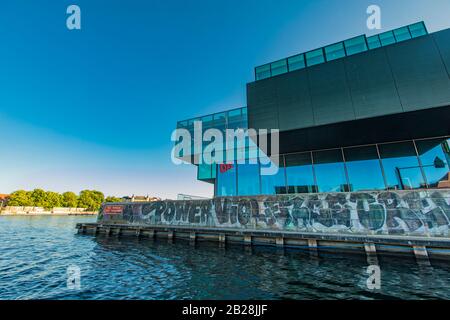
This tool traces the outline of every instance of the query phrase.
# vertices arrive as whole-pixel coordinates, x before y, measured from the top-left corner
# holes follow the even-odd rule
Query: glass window
[[[198,154],[199,151],[202,143],[202,139],[195,141],[195,129],[194,122],[201,121],[201,118],[195,118],[197,119],[192,119],[188,121],[188,127],[187,129],[189,130],[191,137],[191,155],[195,155]]]
[[[227,117],[226,112],[221,112],[223,113],[218,113],[213,115],[213,118],[214,128],[220,130],[223,134],[225,138],[225,131],[227,123]],[[223,150],[225,150],[225,145],[224,142],[221,148]]]
[[[209,164],[201,163],[203,164],[199,164],[198,168],[197,179],[200,180],[207,180],[212,178],[212,165],[207,165]]]
[[[265,64],[267,65],[260,66],[255,68],[255,74],[256,80],[266,79],[267,78],[271,77],[270,64]]]
[[[268,164],[260,163],[261,169],[261,174],[260,172],[261,180],[261,194],[267,195],[286,194],[286,185],[284,166],[284,160],[282,156],[280,156],[279,161],[278,168],[278,172],[274,175],[264,175],[263,169],[276,168],[276,164],[272,162]]]
[[[232,110],[228,112],[228,124],[227,128],[230,129],[236,129],[240,128],[245,129],[246,127],[244,120],[241,113],[241,109],[235,109],[237,110]]]
[[[226,128],[226,122],[227,117],[226,112],[221,112],[223,113],[218,113],[213,115],[214,121],[214,128],[215,128],[222,131],[223,133]]]
[[[447,180],[447,176],[449,172],[449,167],[448,160],[450,156],[450,152],[448,143],[446,139],[434,139],[430,140],[416,141],[416,144],[418,152],[429,187],[434,188],[439,187],[439,182],[442,181]]]
[[[390,45],[396,43],[396,41],[394,35],[392,31],[389,31],[381,34],[379,34],[379,38],[382,46],[385,46]]]
[[[341,150],[338,149],[316,152],[313,153],[314,166],[314,170],[316,177],[319,192],[344,192],[349,191],[345,171]]]
[[[211,167],[211,175],[212,179],[216,179],[217,175],[217,164],[212,164]]]
[[[376,146],[368,146],[366,147],[345,148],[344,153],[349,181],[350,191],[381,190],[385,189],[385,185],[381,168],[380,162],[376,148]]]
[[[309,153],[304,153],[288,155],[285,156],[286,169],[287,189],[288,193],[292,194],[299,193],[313,193],[317,192],[317,187],[315,183],[312,165],[311,153],[307,152]]]
[[[181,121],[177,123],[177,128],[187,128],[188,126],[188,122],[186,121]]]
[[[335,60],[340,58],[345,57],[345,52],[343,42],[339,43],[325,47],[325,52],[327,61],[330,61]]]
[[[274,76],[288,72],[287,65],[287,60],[285,59],[284,59],[271,63],[271,75]]]
[[[307,53],[305,54],[306,56],[307,65],[310,66],[316,65],[322,63],[326,62],[325,61],[322,48]]]
[[[425,186],[423,176],[420,169],[418,160],[414,146],[412,142],[403,142],[401,143],[383,144],[379,145],[379,149],[383,167],[389,190],[390,189],[397,189],[404,190],[420,188],[424,188]]]
[[[208,115],[201,118],[202,123],[202,127],[204,131],[205,130],[213,127],[213,117],[212,115]]]
[[[411,39],[411,35],[410,35],[408,27],[404,27],[394,30],[394,35],[397,42],[399,42]]]
[[[305,63],[304,56],[305,55],[301,54],[299,55],[298,55],[288,58],[288,65],[289,71],[292,71],[301,69],[305,68]]]
[[[217,165],[217,188],[216,193],[217,191],[217,196],[237,196],[237,191],[236,168],[236,164],[234,163],[232,164],[221,164]]]
[[[373,49],[380,48],[381,46],[381,45],[378,35],[373,36],[369,37],[368,36],[367,41],[369,49]]]
[[[344,42],[347,55],[348,56],[363,52],[368,50],[367,48],[365,36],[360,36],[352,39],[347,40]]]
[[[260,150],[255,142],[250,138],[248,134],[246,136],[246,151],[245,156],[246,154],[246,159],[258,158],[260,151]]]
[[[237,172],[238,174],[238,195],[243,196],[259,195],[260,193],[259,173],[260,171],[259,164],[251,164],[248,163],[244,164],[238,164]]]
[[[414,38],[428,34],[424,23],[422,22],[421,22],[411,25],[408,27],[412,38]]]

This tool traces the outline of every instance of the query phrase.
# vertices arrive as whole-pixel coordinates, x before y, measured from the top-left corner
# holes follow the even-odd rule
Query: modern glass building
[[[450,29],[428,34],[425,23],[421,22],[369,37],[364,35],[263,65],[255,68],[255,81],[247,84],[247,107],[179,122],[177,127],[193,131],[194,120],[202,120],[203,129],[216,128],[221,130],[241,128],[276,129],[280,130],[279,169],[276,175],[262,175],[261,171],[267,164],[246,162],[229,164],[198,165],[198,179],[215,185],[215,196],[236,196],[308,193],[449,188],[450,138]],[[244,157],[249,160],[258,155],[258,141],[249,140],[245,147]],[[191,154],[176,155],[194,164],[194,141]]]

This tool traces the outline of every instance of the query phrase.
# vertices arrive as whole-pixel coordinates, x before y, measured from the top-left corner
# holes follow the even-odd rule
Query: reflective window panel
[[[255,68],[255,74],[256,80],[266,79],[267,78],[271,77],[270,64],[265,64],[267,65],[260,66]]]
[[[382,173],[381,166],[376,148],[376,146],[368,146],[362,147],[348,148],[344,149],[344,153],[349,180],[350,191],[385,190],[385,185]]]
[[[396,41],[394,35],[392,31],[389,31],[381,34],[379,34],[379,38],[382,46],[385,46],[390,45],[396,43]]]
[[[313,51],[312,51],[305,54],[307,63],[307,66],[311,66],[316,65],[322,63],[326,62],[325,61],[322,49],[318,49]]]
[[[237,196],[236,163],[232,164],[219,164],[217,167],[217,188],[216,190],[217,196]]]
[[[414,38],[428,34],[424,23],[422,22],[421,22],[408,26],[412,38]]]
[[[261,194],[267,195],[286,194],[286,185],[283,156],[280,156],[278,165],[272,162],[267,164],[263,164],[267,162],[262,160],[261,161],[260,165],[261,185]],[[262,173],[266,173],[273,170],[278,172],[273,175],[265,175]],[[275,169],[278,168],[278,170]]]
[[[383,144],[379,145],[379,149],[385,174],[389,189],[393,189],[406,190],[426,187],[412,140],[411,142],[407,142],[387,144]]]
[[[376,35],[374,36],[368,37],[367,40],[368,45],[369,49],[374,49],[379,48],[381,47],[381,43],[379,39],[378,35]]]
[[[205,180],[212,179],[212,165],[210,165],[203,163],[204,164],[199,164],[198,168],[197,179],[200,180]]]
[[[305,55],[301,54],[299,55],[298,55],[288,58],[288,65],[289,71],[292,71],[301,69],[305,68],[305,61],[304,56]]]
[[[284,59],[271,63],[271,75],[274,76],[288,72],[287,64],[287,60],[285,59]]]
[[[365,36],[360,36],[352,39],[347,40],[344,42],[347,55],[348,56],[363,52],[368,50],[366,42]]]
[[[345,192],[349,190],[348,188],[344,165],[342,155],[341,149],[336,149],[334,150],[322,151],[313,153],[314,169],[316,177],[319,192]]]
[[[449,167],[448,160],[450,157],[450,152],[447,140],[445,139],[434,139],[428,140],[416,141],[416,144],[418,152],[429,187],[434,188],[438,188],[440,181],[442,187],[442,181],[448,180]]]
[[[227,128],[229,129],[246,128],[246,122],[242,115],[241,110],[242,109],[236,109],[228,112],[228,124]]]
[[[317,192],[317,187],[315,183],[314,178],[312,164],[311,153],[307,152],[309,153],[304,153],[288,155],[285,156],[286,169],[287,189],[288,193],[292,194],[299,193],[313,193]]]
[[[397,42],[399,42],[411,39],[411,36],[408,27],[404,27],[394,30],[394,35]]]
[[[345,53],[344,44],[341,42],[339,43],[325,47],[325,52],[327,61],[330,61],[345,57],[346,56]]]
[[[259,171],[259,164],[251,164],[245,163],[247,164],[238,164],[237,172],[238,174],[238,195],[243,196],[247,196],[256,195],[260,194]]]

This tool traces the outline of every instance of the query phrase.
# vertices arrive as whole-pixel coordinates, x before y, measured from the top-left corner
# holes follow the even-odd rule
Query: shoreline
[[[9,216],[7,217],[14,216],[94,216],[98,214],[98,212],[93,212],[73,213],[64,213],[54,212],[56,213],[50,212],[44,212],[34,213],[22,212],[16,213],[18,212],[0,212],[0,217],[3,216]]]

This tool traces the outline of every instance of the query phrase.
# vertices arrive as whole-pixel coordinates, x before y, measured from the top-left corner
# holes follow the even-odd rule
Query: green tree
[[[33,202],[30,196],[30,193],[26,191],[22,190],[19,190],[12,193],[11,194],[8,203],[9,206],[33,206]]]
[[[122,199],[117,197],[112,196],[108,196],[105,200],[105,202],[122,202]]]
[[[78,203],[78,199],[77,195],[73,192],[66,192],[62,194],[62,206],[65,207],[77,207]]]
[[[78,206],[82,208],[86,208],[89,210],[99,210],[99,209],[101,205],[104,201],[104,195],[102,192],[94,190],[83,190],[82,192],[81,190],[78,200]]]
[[[46,207],[47,197],[46,193],[44,190],[40,189],[35,189],[29,193],[32,201],[32,205],[38,207]]]
[[[51,209],[57,207],[61,207],[62,205],[62,196],[58,193],[50,191],[47,191],[45,201],[44,208],[49,209]]]

